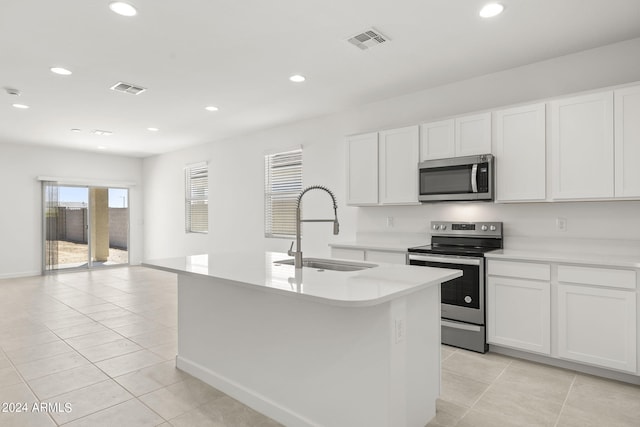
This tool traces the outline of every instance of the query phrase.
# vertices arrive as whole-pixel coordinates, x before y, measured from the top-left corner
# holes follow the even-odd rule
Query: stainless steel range
[[[459,269],[463,271],[463,276],[443,283],[441,289],[442,343],[483,353],[487,351],[485,324],[485,253],[494,250],[502,248],[502,222],[474,222],[468,223],[440,221],[433,221],[431,225],[431,244],[408,249],[408,264],[413,265]]]

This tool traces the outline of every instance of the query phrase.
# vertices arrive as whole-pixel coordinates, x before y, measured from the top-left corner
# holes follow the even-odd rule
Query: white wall
[[[555,236],[555,218],[560,215],[568,220],[567,236],[578,238],[606,235],[610,231],[617,238],[640,238],[638,226],[630,232],[633,219],[640,213],[638,202],[622,202],[503,205],[470,204],[356,208],[345,206],[344,135],[420,123],[448,116],[489,109],[640,80],[640,38],[537,63],[362,106],[340,113],[168,154],[145,159],[143,165],[145,188],[145,257],[150,258],[229,250],[256,249],[287,250],[290,241],[263,238],[263,155],[267,150],[303,145],[304,185],[323,184],[335,191],[339,201],[340,236],[332,237],[330,224],[304,224],[303,252],[328,255],[327,243],[334,240],[353,240],[357,231],[391,231],[426,232],[428,220],[450,218],[463,220],[490,219],[506,221],[506,237],[518,234]],[[210,234],[202,236],[184,235],[184,199],[182,169],[186,163],[210,160]],[[330,204],[325,194],[318,192],[305,195],[305,217],[330,215]],[[385,229],[387,215],[395,217],[394,229]],[[608,224],[605,230],[602,226],[605,219]]]
[[[42,270],[42,217],[41,184],[37,179],[38,176],[50,176],[92,181],[113,182],[131,182],[139,184],[130,189],[130,257],[131,263],[139,263],[142,255],[142,227],[143,211],[141,202],[142,188],[142,160],[138,159],[102,154],[11,144],[0,144],[0,198],[2,206],[0,210],[1,237],[0,252],[0,277],[11,277],[40,274]]]

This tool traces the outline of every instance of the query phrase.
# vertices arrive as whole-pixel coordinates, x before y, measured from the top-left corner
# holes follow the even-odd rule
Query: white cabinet
[[[351,136],[346,138],[346,161],[347,169],[346,173],[347,199],[347,204],[352,205],[378,205],[378,199],[378,134],[376,132],[366,134]]]
[[[545,103],[530,105],[502,110],[495,112],[496,134],[496,201],[500,202],[519,201],[535,201],[546,200],[546,150]]]
[[[550,284],[550,265],[544,264],[501,261],[489,260],[488,265],[487,298],[487,338],[489,343],[547,355],[550,355],[551,347],[550,331],[551,307]]]
[[[612,198],[614,194],[614,144],[613,121],[613,92],[599,93],[551,101],[551,121],[552,196],[553,200]]]
[[[615,99],[615,197],[640,197],[640,168],[638,164],[640,157],[640,86],[616,90],[614,95]]]
[[[491,112],[461,117],[453,119],[429,123],[421,125],[420,161],[491,153]]]
[[[369,249],[343,248],[331,247],[331,254],[332,258],[337,258],[371,262],[372,263],[377,263],[406,264],[406,252],[389,251]]]
[[[379,199],[381,204],[405,204],[418,203],[418,173],[419,151],[419,126],[414,126],[383,131],[379,132],[379,156],[380,160],[379,179]]]
[[[455,121],[452,119],[424,124],[420,126],[420,161],[455,157]]]
[[[597,267],[563,264],[489,259],[487,263],[487,339],[490,344],[502,346],[592,365],[637,374],[638,319],[637,314],[637,272],[631,269]]]
[[[558,355],[563,358],[633,373],[636,372],[636,291],[560,283],[558,287]]]
[[[455,144],[456,156],[464,156],[491,153],[491,113],[482,113],[475,115],[467,116],[455,119]]]

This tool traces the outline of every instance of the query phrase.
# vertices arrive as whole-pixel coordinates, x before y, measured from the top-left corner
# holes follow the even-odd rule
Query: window
[[[187,233],[208,233],[208,164],[205,162],[185,166],[185,229]]]
[[[265,237],[290,237],[295,235],[296,200],[302,189],[302,148],[271,154],[265,156]]]

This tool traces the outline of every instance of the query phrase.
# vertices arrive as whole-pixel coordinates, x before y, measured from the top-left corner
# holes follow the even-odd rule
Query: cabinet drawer
[[[625,270],[598,268],[588,267],[559,265],[558,268],[558,281],[563,282],[584,284],[608,287],[614,287],[628,289],[636,289],[636,275],[635,271],[629,270]]]
[[[489,260],[487,270],[489,275],[503,276],[548,281],[550,280],[550,265],[546,264],[507,261]]]

